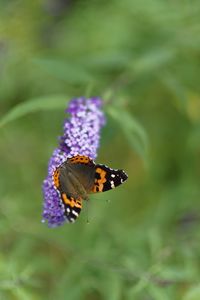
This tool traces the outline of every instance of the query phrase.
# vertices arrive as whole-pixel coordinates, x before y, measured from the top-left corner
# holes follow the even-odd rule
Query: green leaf
[[[144,129],[140,124],[130,113],[125,110],[123,110],[118,107],[111,107],[107,108],[107,110],[108,114],[116,121],[117,121],[120,126],[120,127],[127,139],[131,147],[133,147],[136,152],[142,157],[145,159],[147,154],[148,143],[148,139],[146,133]]]
[[[30,291],[27,291],[29,290],[21,287],[18,287],[12,291],[16,298],[17,299],[24,300],[28,300],[26,299],[32,300],[37,299],[33,296],[35,295],[32,295]]]
[[[84,67],[79,64],[72,63],[60,60],[52,59],[34,59],[33,62],[37,64],[52,75],[60,79],[67,81],[68,83],[75,84],[86,84],[86,83],[94,81],[94,77],[87,71],[85,67]]]
[[[164,75],[162,71],[162,76],[160,73],[159,75],[162,82],[170,91],[175,97],[175,100],[173,97],[172,100],[175,101],[175,105],[182,111],[186,111],[188,104],[189,99],[188,99],[187,95],[188,93],[186,89],[183,84],[180,83],[177,78],[170,73],[165,72]]]
[[[140,294],[143,290],[145,290],[149,283],[147,278],[145,276],[142,278],[134,285],[129,289],[127,295],[127,299],[130,300],[135,299],[136,295]]]
[[[108,271],[107,269],[106,276],[103,273],[103,278],[100,279],[101,283],[100,293],[101,291],[104,300],[120,300],[121,296],[122,287],[121,283],[121,279],[118,273],[111,270],[112,271]]]
[[[129,64],[132,57],[132,53],[126,52],[127,51],[119,52],[120,51],[116,52],[112,51],[113,52],[105,51],[100,51],[102,52],[91,54],[80,59],[80,63],[81,62],[86,65],[88,65],[92,67],[100,69],[100,70],[105,69],[105,70],[110,69],[115,69],[124,68]]]
[[[30,113],[38,111],[47,110],[52,110],[64,108],[66,107],[68,101],[66,96],[60,95],[56,95],[52,96],[46,96],[33,99],[19,104],[14,107],[5,115],[3,117],[0,121],[0,127],[4,126],[4,125]]]
[[[177,53],[173,50],[169,49],[164,49],[158,48],[160,49],[152,49],[151,51],[147,51],[147,52],[143,54],[139,57],[132,63],[131,63],[130,67],[134,69],[135,72],[140,73],[147,72],[151,72],[160,68],[161,68],[166,65],[173,60],[176,54]]]
[[[158,300],[162,299],[163,300],[168,300],[170,299],[167,294],[167,290],[156,286],[152,284],[149,284],[147,287],[147,289],[149,293],[152,297],[152,299]]]
[[[183,299],[186,300],[199,300],[200,298],[200,285],[196,285],[196,286],[191,287],[186,294]]]

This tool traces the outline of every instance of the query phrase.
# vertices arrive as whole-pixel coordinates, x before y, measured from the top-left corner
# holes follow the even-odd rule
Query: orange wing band
[[[62,193],[62,198],[65,204],[70,206],[71,208],[75,207],[80,208],[82,208],[82,200],[80,199],[76,199],[76,200],[72,197],[68,198],[66,194],[64,193]]]
[[[104,184],[106,181],[106,171],[102,170],[104,169],[98,168],[96,169],[96,173],[98,173],[100,177],[99,179],[95,179],[95,184],[92,190],[92,192],[102,192],[103,190]]]
[[[55,188],[59,188],[59,184],[60,186],[59,181],[59,177],[60,173],[58,169],[56,169],[53,175],[54,185],[57,187]]]
[[[78,164],[77,163],[87,164],[93,162],[89,157],[85,156],[84,156],[79,155],[75,156],[71,158],[67,159],[71,162],[70,163]]]

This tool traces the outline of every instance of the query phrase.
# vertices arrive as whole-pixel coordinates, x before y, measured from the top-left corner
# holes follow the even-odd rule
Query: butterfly
[[[53,180],[55,188],[59,191],[64,209],[64,213],[66,217],[69,222],[74,222],[80,214],[82,208],[82,204],[83,200],[89,200],[88,194],[93,193],[104,192],[114,188],[126,181],[128,177],[126,173],[122,170],[112,169],[105,165],[97,164],[91,159],[87,156],[77,155],[69,158],[56,169],[53,174]]]

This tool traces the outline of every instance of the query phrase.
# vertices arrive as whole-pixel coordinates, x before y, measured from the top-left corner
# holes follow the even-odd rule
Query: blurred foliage
[[[0,0],[0,72],[1,78],[0,101],[0,151],[1,155],[0,206],[0,300],[78,299],[132,300],[200,300],[200,240],[199,236],[200,224],[199,186],[200,166],[200,86],[199,82],[200,58],[200,0],[140,0],[80,1],[60,0],[10,1]],[[86,208],[75,224],[52,229],[40,223],[42,206],[41,184],[46,175],[48,160],[57,144],[57,137],[61,132],[65,108],[69,99],[79,96],[100,95],[105,101],[105,111],[107,115],[107,125],[103,131],[98,161],[127,171],[130,179],[122,187],[111,192],[92,196],[89,207],[90,225],[86,223]]]

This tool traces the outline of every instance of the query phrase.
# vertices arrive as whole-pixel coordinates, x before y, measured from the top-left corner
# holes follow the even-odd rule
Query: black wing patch
[[[95,167],[95,179],[94,186],[92,190],[92,192],[104,192],[114,188],[120,185],[127,180],[128,177],[126,173],[122,170],[115,170],[108,167],[104,165],[98,164]]]

